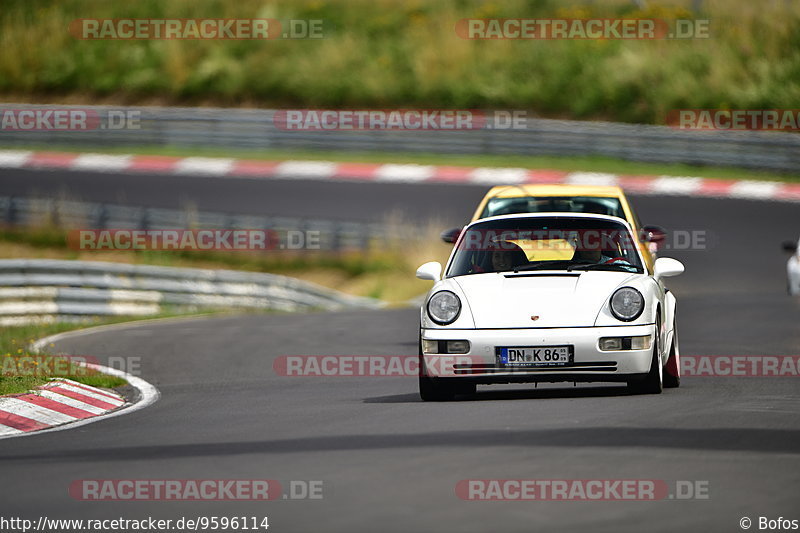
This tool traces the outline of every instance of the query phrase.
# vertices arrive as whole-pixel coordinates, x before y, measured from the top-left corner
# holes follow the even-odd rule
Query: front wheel
[[[660,331],[660,326],[657,322],[656,327],[656,333],[654,336],[653,353],[650,370],[644,380],[628,382],[628,390],[633,394],[660,394],[663,389],[663,370],[659,353],[658,331]]]
[[[680,364],[679,345],[678,340],[677,331],[675,328],[670,353],[663,375],[663,384],[664,388],[679,388],[681,380],[680,375]]]
[[[435,378],[419,376],[419,392],[420,396],[423,401],[451,401],[455,398],[456,392],[456,388],[451,383]]]
[[[418,378],[420,398],[424,401],[450,401],[454,400],[457,394],[466,395],[475,395],[477,387],[474,383],[466,382],[457,378],[443,378],[429,377],[423,356],[420,335],[419,350],[419,378]]]

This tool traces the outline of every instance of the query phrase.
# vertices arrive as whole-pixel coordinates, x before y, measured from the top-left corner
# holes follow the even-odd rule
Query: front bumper
[[[566,381],[597,382],[607,381],[612,382],[632,381],[643,378],[649,371],[652,358],[652,340],[650,349],[642,350],[601,351],[598,344],[601,337],[631,337],[655,334],[655,325],[645,325],[610,327],[470,330],[458,329],[422,329],[422,340],[469,340],[471,350],[465,354],[423,354],[426,375],[430,377],[445,377],[462,379],[479,383],[559,382]],[[573,359],[568,365],[515,368],[501,365],[497,358],[496,347],[558,346],[567,345],[572,347]]]

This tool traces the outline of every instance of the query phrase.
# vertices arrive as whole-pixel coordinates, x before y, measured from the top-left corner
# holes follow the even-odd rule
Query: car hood
[[[638,276],[634,274],[621,272],[547,272],[493,273],[469,275],[452,278],[460,287],[469,304],[476,328],[525,328],[593,326],[601,309],[616,288]]]

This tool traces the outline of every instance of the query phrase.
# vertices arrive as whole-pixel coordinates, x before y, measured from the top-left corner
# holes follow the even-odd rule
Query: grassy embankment
[[[389,108],[393,107],[523,109],[548,117],[663,123],[668,110],[687,108],[795,108],[800,96],[800,3],[779,1],[703,0],[701,12],[692,12],[690,0],[648,1],[645,9],[628,0],[566,6],[560,0],[486,2],[477,0],[243,0],[235,2],[189,0],[120,2],[100,0],[6,0],[0,13],[0,99],[8,101],[207,105],[277,107]],[[462,18],[611,18],[710,19],[710,38],[671,40],[466,40],[455,35],[455,23]],[[325,35],[323,39],[231,40],[77,40],[67,31],[71,21],[82,18],[213,18],[322,19]]]

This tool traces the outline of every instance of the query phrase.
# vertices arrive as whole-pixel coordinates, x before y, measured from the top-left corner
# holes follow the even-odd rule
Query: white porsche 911
[[[479,384],[546,382],[624,382],[633,393],[660,393],[663,387],[679,387],[680,368],[675,296],[663,285],[663,278],[683,273],[684,265],[672,258],[659,258],[649,274],[627,221],[606,215],[567,213],[539,213],[501,216],[479,220],[466,227],[455,244],[443,274],[440,262],[428,262],[417,269],[417,278],[435,281],[421,309],[419,390],[423,401],[451,400],[458,394],[473,394]]]

